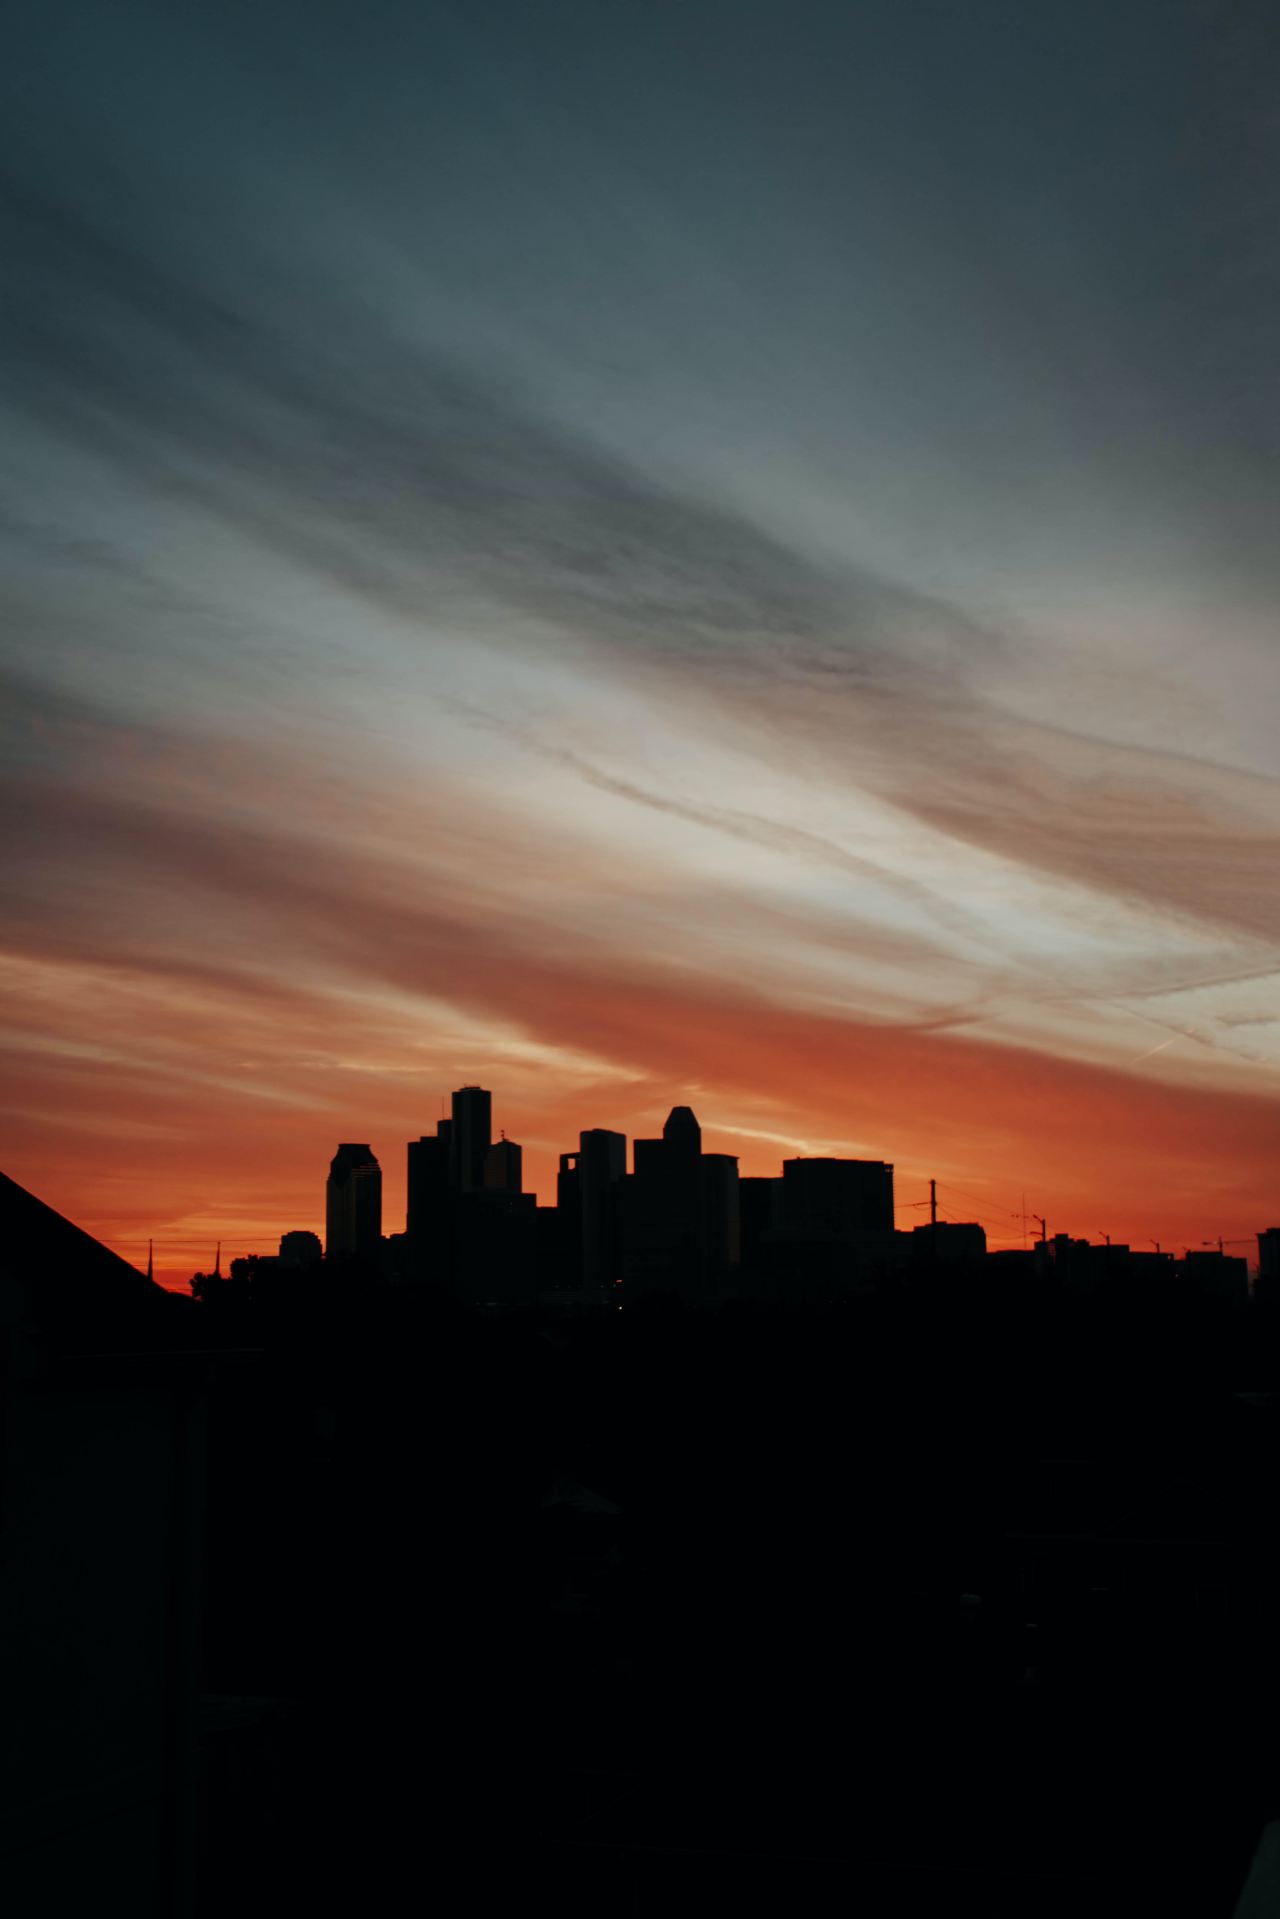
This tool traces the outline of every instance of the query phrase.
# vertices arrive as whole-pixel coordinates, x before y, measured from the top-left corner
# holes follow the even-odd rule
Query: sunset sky
[[[1054,1230],[1177,1247],[1280,1222],[1280,126],[1268,86],[1278,15],[1211,4],[589,0],[459,5],[16,0],[1,77],[0,572],[4,602],[4,1170],[131,1259],[182,1285],[193,1269],[321,1223],[326,1164],[338,1140],[370,1141],[384,1166],[386,1231],[403,1226],[404,1142],[433,1127],[452,1086],[480,1080],[543,1198],[583,1125],[652,1134],[678,1100],[753,1174],[802,1152],[892,1159],[903,1227],[937,1176],[943,1210],[1020,1245],[1022,1200]]]

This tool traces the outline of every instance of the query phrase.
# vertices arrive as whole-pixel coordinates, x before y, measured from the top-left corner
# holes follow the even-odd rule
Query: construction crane
[[[1247,1235],[1234,1238],[1226,1238],[1219,1236],[1215,1239],[1206,1240],[1200,1243],[1206,1247],[1216,1247],[1218,1253],[1222,1256],[1225,1245],[1246,1244],[1253,1244],[1256,1235]]]

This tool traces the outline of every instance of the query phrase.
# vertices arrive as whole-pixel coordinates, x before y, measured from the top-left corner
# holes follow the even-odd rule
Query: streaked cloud
[[[1017,1168],[1080,1231],[1090,1187],[1123,1178],[1134,1209],[1180,1206],[1248,1230],[1266,1199],[1280,1085],[1280,780],[1275,769],[1275,426],[1267,358],[1272,131],[1233,34],[1205,50],[1193,20],[1086,5],[1070,28],[929,6],[908,36],[896,9],[751,8],[752,34],[697,0],[677,59],[646,8],[566,5],[533,30],[519,8],[474,21],[442,9],[270,9],[271,72],[245,57],[248,16],[179,19],[140,3],[111,24],[78,4],[22,12],[0,201],[11,286],[0,322],[4,656],[5,992],[14,1102],[7,1163],[98,1224],[135,1232],[161,1192],[198,1236],[236,1188],[245,1233],[314,1218],[320,1166],[337,1132],[400,1140],[460,1077],[494,1079],[541,1179],[581,1122],[649,1126],[688,1091],[759,1171],[782,1140],[841,1142],[994,1191]],[[1204,141],[1188,162],[1170,74],[1194,92]],[[1151,73],[1144,32],[1160,22],[1167,74]],[[993,42],[1017,84],[994,86]]]

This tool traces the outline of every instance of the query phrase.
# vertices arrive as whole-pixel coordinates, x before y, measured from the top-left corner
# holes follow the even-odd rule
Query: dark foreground
[[[184,1313],[187,1356],[45,1351],[9,1391],[7,1569],[49,1528],[30,1589],[9,1764],[20,1790],[98,1753],[81,1797],[31,1798],[4,1841],[15,1912],[262,1914],[311,1909],[650,1915],[725,1912],[1231,1913],[1262,1826],[1280,1810],[1274,1501],[1280,1463],[1280,1337],[1260,1311],[996,1289],[956,1279],[812,1310],[740,1303],[697,1313],[654,1299],[616,1316],[485,1316],[431,1295],[390,1292],[221,1327]],[[154,1478],[174,1544],[161,1558],[145,1507],[150,1430],[185,1433],[183,1464]],[[166,1764],[149,1785],[141,1733],[150,1647],[177,1646],[152,1690]],[[138,1888],[153,1809],[160,1846],[155,1886]]]
[[[857,1301],[813,1313],[742,1305],[698,1315],[653,1304],[609,1322],[484,1321],[436,1304],[385,1301],[363,1344],[223,1365],[214,1393],[205,1691],[245,1701],[246,1724],[207,1740],[202,1910],[263,1909],[341,1884],[378,1911],[445,1894],[458,1912],[543,1902],[566,1914],[750,1910],[923,1912],[958,1903],[991,1913],[1231,1911],[1261,1825],[1276,1811],[1277,1611],[1271,1566],[1279,1402],[1268,1397],[1267,1327],[1212,1313],[1158,1325],[1145,1310],[955,1297]]]

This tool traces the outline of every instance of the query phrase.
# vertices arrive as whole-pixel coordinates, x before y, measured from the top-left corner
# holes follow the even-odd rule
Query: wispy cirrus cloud
[[[335,302],[327,345],[307,348],[94,227],[81,214],[16,194],[8,206],[26,294],[9,311],[11,362],[21,370],[20,404],[110,457],[137,485],[179,493],[334,584],[411,616],[429,604],[502,643],[568,644],[635,678],[657,703],[670,696],[701,703],[713,727],[732,714],[765,759],[806,750],[820,755],[821,778],[880,793],[952,839],[1155,906],[1274,939],[1280,926],[1270,875],[1280,832],[1280,784],[1156,746],[1138,749],[1008,717],[987,690],[1011,642],[954,608],[850,568],[828,571],[723,506],[677,494],[472,378],[380,335],[366,314],[357,343],[343,333],[354,321]]]
[[[693,0],[678,74],[653,10],[626,5],[627,85],[610,50],[620,15],[571,7],[571,34],[501,7],[503,60],[484,24],[429,9],[255,19],[252,58],[235,8],[212,27],[145,7],[111,28],[74,0],[28,9],[13,72],[0,224],[12,281],[0,321],[6,638],[7,978],[19,1129],[67,1169],[97,1127],[121,1218],[143,1140],[201,1233],[215,1203],[190,1168],[215,1161],[253,1188],[287,1110],[288,1203],[348,1112],[414,1131],[429,1087],[502,1068],[535,1167],[587,1117],[638,1127],[690,1085],[732,1138],[820,1139],[913,1161],[1043,1169],[1046,1205],[1072,1205],[1115,1166],[1166,1204],[1172,1162],[1205,1208],[1261,1194],[1280,1062],[1267,1003],[1280,967],[1280,783],[1272,775],[1275,424],[1267,397],[1267,119],[1235,29],[1202,48],[1193,20],[1159,21],[1164,72],[1184,75],[1176,112],[1136,23],[1089,5],[1070,24],[939,7],[906,39],[890,11],[755,10],[752,34],[727,36]],[[1179,143],[1192,125],[1204,146],[1190,183]]]

